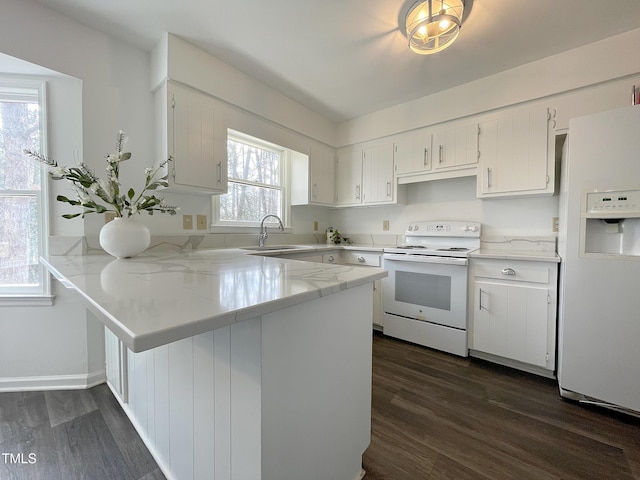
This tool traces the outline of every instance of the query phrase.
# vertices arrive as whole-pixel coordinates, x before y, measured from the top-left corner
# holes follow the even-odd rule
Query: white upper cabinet
[[[310,146],[310,155],[293,152],[291,160],[291,205],[325,205],[332,206],[335,201],[335,149],[323,144],[315,143]]]
[[[555,154],[555,137],[553,129],[549,127],[551,116],[547,106],[530,106],[509,109],[480,121],[479,148],[480,156],[477,177],[477,197],[512,196],[554,194]]]
[[[167,81],[156,91],[156,104],[159,112],[160,124],[161,152],[164,158],[171,156],[173,161],[169,163],[169,188],[176,191],[198,194],[226,194],[227,183],[226,129],[223,120],[223,107],[212,97],[185,86]]]
[[[438,170],[469,166],[474,165],[478,162],[478,123],[465,124],[449,125],[437,130],[433,137],[433,147],[432,162],[434,170]]]
[[[394,144],[390,141],[379,143],[374,143],[338,149],[337,155],[336,178],[337,200],[336,204],[340,206],[392,204],[397,202],[397,191],[395,183],[394,166]]]
[[[362,202],[365,204],[393,203],[394,199],[394,171],[393,142],[388,142],[367,147],[363,151],[362,172],[363,194]]]
[[[400,176],[403,175],[430,172],[432,163],[432,129],[425,128],[406,134],[402,135],[396,138],[394,145],[394,158],[396,175]]]
[[[341,206],[350,205],[357,205],[362,203],[362,160],[363,152],[361,148],[344,148],[338,150],[337,154],[336,173],[336,204]]]
[[[320,144],[314,144],[311,146],[310,159],[310,195],[312,204],[329,205],[333,205],[335,200],[335,149],[326,145]]]

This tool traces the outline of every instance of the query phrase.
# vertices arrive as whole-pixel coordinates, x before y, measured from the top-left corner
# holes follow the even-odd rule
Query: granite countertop
[[[107,255],[53,256],[40,260],[65,286],[78,291],[91,311],[134,352],[142,351],[301,303],[323,296],[368,283],[386,276],[386,271],[380,268],[314,263],[257,255],[252,250],[225,249],[221,250],[194,250],[190,252],[158,252],[146,253],[132,259],[116,259]],[[312,247],[287,250],[287,252],[313,251]]]

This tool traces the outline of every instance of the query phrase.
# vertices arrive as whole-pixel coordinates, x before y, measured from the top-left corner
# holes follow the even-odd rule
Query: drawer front
[[[360,265],[378,267],[380,267],[381,263],[381,256],[377,254],[357,252],[353,251],[343,251],[344,260],[345,264]]]
[[[342,259],[340,253],[327,253],[322,255],[322,263],[338,264],[342,264]]]
[[[546,265],[537,265],[516,261],[509,261],[489,262],[483,261],[474,265],[474,277],[481,277],[504,280],[547,284],[550,282],[550,268]]]

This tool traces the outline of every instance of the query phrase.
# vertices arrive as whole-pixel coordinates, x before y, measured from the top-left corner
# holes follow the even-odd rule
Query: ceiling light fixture
[[[406,30],[410,49],[419,54],[432,54],[440,51],[451,45],[459,35],[464,7],[463,0],[419,0],[410,9],[406,18]]]

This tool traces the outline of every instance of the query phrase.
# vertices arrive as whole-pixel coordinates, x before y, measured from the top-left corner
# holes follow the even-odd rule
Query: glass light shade
[[[462,0],[421,0],[412,6],[406,18],[406,30],[411,50],[419,54],[433,54],[446,48],[452,44],[458,36],[460,29],[464,5]]]

